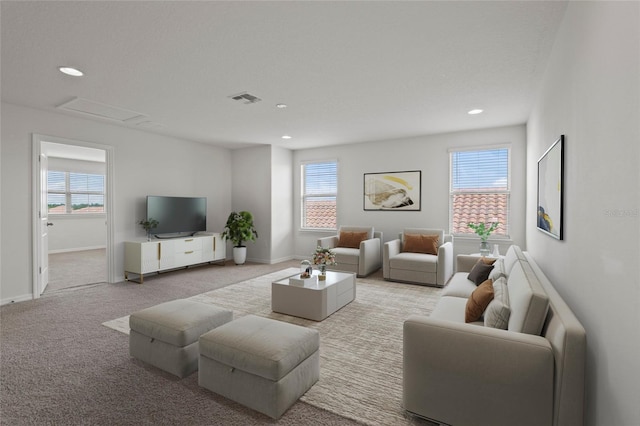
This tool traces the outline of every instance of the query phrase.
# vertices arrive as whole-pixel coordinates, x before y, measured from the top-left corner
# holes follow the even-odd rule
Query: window
[[[510,148],[491,148],[479,150],[456,150],[450,152],[450,231],[454,234],[475,234],[468,226],[468,223],[491,222],[501,223],[492,235],[509,236],[510,169]]]
[[[301,167],[302,183],[301,181],[302,197],[302,218],[301,223],[303,229],[337,229],[337,218],[336,214],[337,196],[337,161],[322,162],[304,163]]]
[[[48,173],[48,197],[47,201],[49,214],[71,214],[104,213],[105,176],[103,175],[50,170]]]

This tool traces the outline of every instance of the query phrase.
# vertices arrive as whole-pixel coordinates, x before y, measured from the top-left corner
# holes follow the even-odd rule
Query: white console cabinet
[[[131,241],[125,242],[125,251],[124,272],[125,280],[129,280],[130,273],[139,275],[139,283],[143,283],[144,274],[158,272],[178,268],[182,268],[203,263],[224,262],[226,255],[226,245],[219,233],[202,232],[190,237],[167,239],[160,239],[149,241]]]

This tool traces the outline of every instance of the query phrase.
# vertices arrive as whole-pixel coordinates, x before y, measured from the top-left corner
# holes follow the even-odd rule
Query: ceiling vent
[[[246,92],[243,92],[238,94],[229,96],[229,98],[233,99],[234,100],[243,102],[245,104],[251,104],[259,102],[262,100],[256,96],[250,94]]]
[[[57,106],[57,108],[67,111],[90,115],[94,117],[102,118],[121,122],[125,122],[146,117],[146,115],[136,112],[90,100],[76,97],[70,101]]]

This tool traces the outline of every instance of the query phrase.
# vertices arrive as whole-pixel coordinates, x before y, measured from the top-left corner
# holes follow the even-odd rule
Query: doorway
[[[44,135],[33,135],[34,185],[33,297],[37,298],[47,292],[101,282],[113,282],[113,245],[112,206],[113,156],[112,147]]]

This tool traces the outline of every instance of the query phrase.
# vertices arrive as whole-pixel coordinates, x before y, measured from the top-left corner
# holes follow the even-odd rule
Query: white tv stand
[[[222,239],[220,233],[206,232],[200,232],[193,236],[167,239],[132,241],[125,242],[124,276],[126,281],[136,281],[129,278],[130,273],[136,274],[140,277],[138,283],[143,284],[144,274],[164,271],[206,263],[219,262],[224,262],[226,258],[226,244]]]

